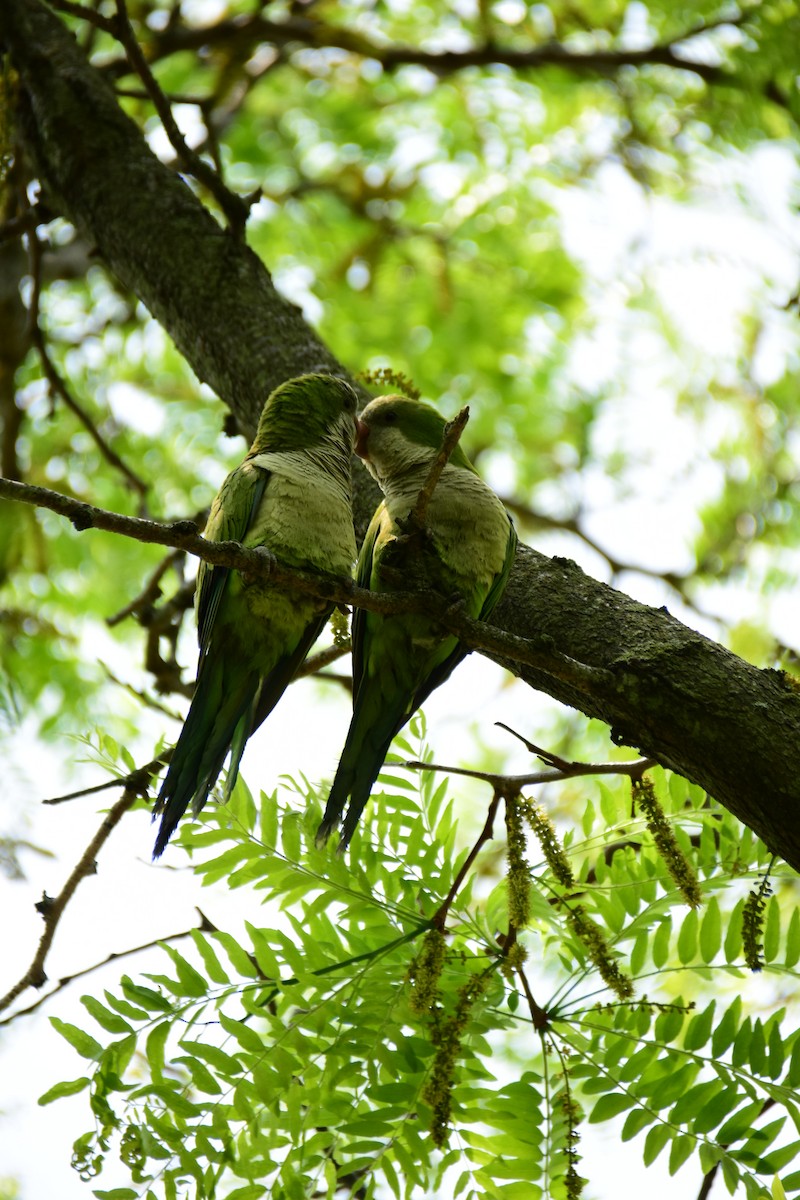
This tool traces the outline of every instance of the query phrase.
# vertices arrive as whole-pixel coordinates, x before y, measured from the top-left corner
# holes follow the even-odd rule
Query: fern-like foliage
[[[513,795],[507,821],[514,843],[507,868],[501,843],[484,846],[461,879],[471,847],[458,848],[450,784],[427,771],[411,777],[389,763],[347,860],[314,847],[320,797],[304,779],[256,802],[240,781],[230,805],[213,809],[180,835],[200,879],[242,890],[251,914],[242,931],[195,932],[191,957],[165,945],[165,968],[83,1002],[99,1033],[52,1021],[87,1064],[84,1075],[52,1087],[41,1103],[86,1090],[95,1126],[75,1144],[74,1165],[87,1180],[99,1174],[109,1153],[126,1163],[132,1187],[94,1193],[109,1200],[353,1196],[577,1199],[592,1168],[579,1154],[581,1124],[615,1120],[648,1164],[664,1154],[673,1173],[690,1157],[753,1200],[780,1174],[786,1194],[800,1194],[800,1173],[790,1169],[800,1150],[800,1035],[781,1010],[756,1015],[745,1003],[742,928],[747,894],[770,862],[767,849],[696,788],[656,770],[649,790],[661,809],[659,838],[652,833],[653,817],[631,812],[630,785],[586,781],[581,827],[561,838],[539,807]],[[758,938],[764,972],[796,985],[800,924],[787,877],[776,867]],[[665,825],[697,881],[701,904],[692,908],[661,857]],[[400,752],[420,757],[420,749],[398,739]],[[522,815],[539,831],[524,838]]]

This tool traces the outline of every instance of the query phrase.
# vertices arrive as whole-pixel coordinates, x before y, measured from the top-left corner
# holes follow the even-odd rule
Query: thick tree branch
[[[266,394],[284,379],[312,369],[343,373],[332,354],[292,306],[277,295],[266,270],[250,250],[223,231],[181,179],[154,158],[136,125],[122,113],[111,88],[88,63],[59,18],[36,0],[4,0],[0,7],[0,37],[17,69],[23,110],[21,132],[46,192],[97,247],[109,266],[161,321],[200,378],[208,382],[231,409],[242,432],[252,433]],[[470,646],[481,645],[530,685],[610,725],[613,737],[698,783],[761,836],[772,850],[800,871],[800,696],[781,672],[759,670],[677,622],[666,611],[650,608],[585,576],[570,560],[546,558],[521,545],[504,598],[493,614],[493,627],[478,626],[457,613],[442,614],[442,621]],[[240,547],[205,544],[195,530],[177,525],[173,535],[147,538],[250,571]],[[628,64],[657,62],[697,72],[712,81],[736,83],[720,70],[685,62],[670,47],[623,54]],[[355,475],[357,527],[363,528],[376,503],[376,493],[361,470]],[[598,71],[620,67],[620,51],[582,56],[584,69]],[[330,584],[329,599],[366,604],[369,594]],[[573,69],[561,47],[538,47],[534,54]],[[473,62],[498,61],[494,49],[484,47]],[[435,65],[440,69],[455,65],[446,54]]]

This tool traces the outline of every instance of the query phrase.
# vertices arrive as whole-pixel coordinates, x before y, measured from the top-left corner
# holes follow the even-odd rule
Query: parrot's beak
[[[355,453],[360,457],[366,459],[368,456],[367,442],[369,434],[369,427],[356,417],[356,424],[357,434],[355,448]]]

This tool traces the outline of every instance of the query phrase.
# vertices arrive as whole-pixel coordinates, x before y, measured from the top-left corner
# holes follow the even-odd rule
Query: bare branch
[[[318,674],[322,669],[350,652],[351,646],[347,645],[333,645],[307,658],[294,675],[293,680]],[[324,676],[324,678],[331,678],[331,676]]]
[[[138,792],[127,787],[123,795],[109,811],[58,895],[54,898],[44,897],[38,908],[44,918],[45,928],[30,966],[24,974],[0,1000],[0,1011],[9,1007],[16,997],[31,987],[38,989],[46,983],[45,963],[59,922],[66,907],[82,880],[96,873],[96,857],[113,830],[138,797]]]
[[[65,405],[78,419],[92,438],[101,454],[114,469],[120,472],[139,496],[143,506],[148,489],[147,485],[120,457],[108,443],[92,420],[71,394],[49,355],[44,334],[39,321],[42,271],[42,247],[34,229],[28,235],[33,285],[29,310],[30,336],[39,357],[46,378],[51,388],[61,399]]]
[[[179,560],[183,552],[179,550],[173,550],[165,557],[152,573],[148,579],[141,593],[132,600],[120,611],[105,620],[108,627],[114,627],[130,616],[139,615],[143,612],[151,609],[162,594],[160,584],[163,577],[169,568]]]
[[[418,528],[423,528],[428,506],[442,473],[454,450],[469,419],[469,406],[464,406],[452,421],[445,425],[442,444],[434,460],[408,520],[409,524]]]
[[[198,155],[188,147],[175,121],[169,102],[157,83],[137,40],[129,19],[125,0],[116,0],[117,10],[117,36],[123,45],[130,65],[139,76],[157,112],[173,148],[186,169],[211,192],[227,218],[231,232],[237,240],[242,240],[251,205],[259,198],[259,192],[245,200],[229,190],[215,170]]]
[[[558,759],[562,766],[556,770],[542,771],[521,775],[506,775],[413,760],[408,760],[403,763],[406,768],[423,771],[440,772],[477,779],[485,782],[505,795],[518,792],[522,787],[557,782],[570,778],[594,775],[621,775],[636,779],[645,771],[656,764],[654,759],[640,758],[629,762],[585,763],[576,762],[570,763]]]
[[[28,1006],[13,1013],[0,1022],[0,1028],[8,1025],[18,1018],[34,1012],[59,992],[75,981],[93,973],[110,963],[168,943],[179,941],[191,936],[195,928],[205,932],[214,928],[201,911],[197,909],[200,919],[200,924],[184,931],[159,938],[125,950],[112,952],[103,960],[59,979],[56,986]]]
[[[639,68],[660,65],[693,72],[708,83],[736,86],[738,81],[732,72],[685,56],[675,48],[688,39],[697,37],[703,30],[695,25],[685,34],[678,34],[668,42],[638,49],[626,48],[575,50],[554,41],[528,47],[503,46],[489,41],[459,50],[428,50],[412,45],[378,43],[356,30],[299,15],[275,22],[257,13],[247,18],[233,18],[217,22],[213,27],[193,28],[178,25],[153,37],[151,61],[185,49],[197,49],[201,46],[235,45],[240,53],[247,47],[264,42],[279,46],[298,44],[313,48],[336,47],[355,55],[377,61],[389,72],[406,65],[421,66],[440,76],[447,76],[470,67],[505,66],[516,71],[525,72],[554,66],[579,75],[609,77],[627,67]],[[112,63],[107,69],[119,70],[118,64]]]
[[[93,26],[109,34],[114,38],[118,38],[118,28],[116,19],[105,17],[94,9],[74,2],[74,0],[52,0],[51,7],[77,18],[88,22]]]
[[[165,750],[160,756],[125,776],[111,779],[101,784],[77,790],[70,793],[41,801],[46,805],[54,805],[59,804],[121,786],[136,796],[146,795],[150,780],[161,768],[169,762],[172,752],[171,748]]]
[[[496,790],[489,805],[486,820],[483,828],[452,884],[444,900],[431,920],[431,926],[443,931],[450,908],[469,870],[483,846],[493,838],[493,827],[498,808],[503,795],[502,791]]]

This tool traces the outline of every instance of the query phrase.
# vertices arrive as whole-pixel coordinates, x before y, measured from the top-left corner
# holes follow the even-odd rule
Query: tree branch
[[[26,972],[0,1001],[0,1012],[7,1008],[19,995],[30,987],[41,988],[47,980],[45,964],[58,924],[65,909],[82,880],[96,873],[96,856],[126,811],[133,805],[138,795],[137,790],[127,789],[109,811],[57,897],[51,898],[45,896],[37,907],[43,916],[45,928],[30,966]]]
[[[116,0],[117,13],[116,34],[123,45],[130,65],[140,78],[157,112],[171,144],[183,166],[212,193],[227,218],[232,234],[238,239],[242,239],[251,204],[258,197],[258,193],[251,197],[249,202],[229,190],[218,173],[187,145],[172,114],[170,103],[158,85],[137,40],[129,19],[125,0]]]
[[[358,31],[328,24],[317,18],[293,16],[278,22],[256,14],[250,17],[221,20],[211,27],[195,28],[176,25],[155,36],[152,42],[151,59],[160,59],[178,51],[209,46],[235,48],[241,54],[248,47],[264,42],[280,47],[294,44],[314,48],[335,47],[352,54],[379,62],[385,71],[393,71],[405,65],[421,66],[440,76],[446,76],[471,67],[503,66],[519,72],[533,71],[554,66],[578,75],[612,76],[626,67],[666,66],[695,73],[707,83],[739,86],[732,72],[682,55],[675,48],[703,33],[702,27],[695,26],[665,43],[639,49],[600,49],[585,51],[574,50],[554,41],[525,48],[499,45],[489,41],[456,51],[432,51],[411,45],[379,43]],[[119,63],[110,63],[108,69],[119,72]]]
[[[184,931],[159,938],[125,950],[112,952],[103,960],[69,975],[61,977],[53,988],[26,1007],[18,1010],[0,1021],[0,1028],[10,1024],[19,1017],[31,1014],[51,999],[55,995],[76,980],[86,976],[113,962],[161,945],[181,940],[190,936],[194,929],[198,929],[207,931],[213,928],[200,910],[196,909],[200,917],[200,924]]]
[[[128,483],[139,496],[142,509],[146,510],[147,485],[120,457],[108,443],[90,417],[72,396],[51,358],[39,319],[39,313],[42,271],[41,254],[41,244],[34,229],[28,233],[28,240],[33,284],[29,312],[30,337],[37,352],[47,381],[53,393],[60,397],[65,406],[73,413],[89,434],[104,459],[126,479]]]
[[[421,489],[407,523],[412,527],[420,529],[424,526],[428,506],[442,473],[458,442],[469,419],[469,406],[464,406],[452,421],[448,422],[445,427],[442,443],[436,457],[432,463],[427,477]]]
[[[249,578],[294,590],[340,604],[347,604],[384,614],[421,612],[438,617],[444,629],[456,635],[465,646],[554,673],[565,682],[588,689],[602,688],[611,682],[604,671],[569,658],[558,651],[545,638],[540,648],[535,641],[499,631],[466,615],[462,604],[450,605],[446,599],[431,592],[416,591],[381,593],[358,587],[352,580],[320,575],[283,566],[264,548],[248,549],[235,542],[209,541],[199,535],[194,521],[179,521],[167,524],[111,512],[47,489],[0,478],[0,497],[46,508],[68,518],[79,532],[93,527],[144,542],[172,546],[186,551],[214,565],[238,569]]]

